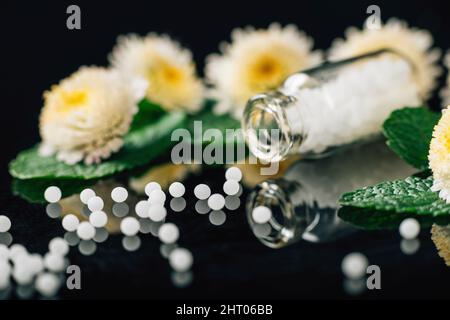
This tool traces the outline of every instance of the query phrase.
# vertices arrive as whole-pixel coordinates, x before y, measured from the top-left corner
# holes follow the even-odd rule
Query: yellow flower
[[[201,107],[204,96],[204,88],[202,82],[197,76],[194,62],[190,51],[181,47],[180,44],[172,40],[166,35],[161,36],[151,33],[144,37],[133,34],[119,37],[116,45],[109,57],[109,59],[113,67],[128,75],[145,79],[148,83],[148,88],[146,94],[147,99],[160,105],[167,110],[185,110],[190,112],[196,111]]]
[[[434,129],[433,136],[430,145],[429,155],[428,158],[430,167],[433,173],[434,182],[431,191],[439,191],[439,196],[448,203],[450,203],[450,109],[447,108],[442,111],[442,117]]]
[[[383,25],[378,29],[368,28],[365,23],[364,29],[360,30],[353,27],[346,30],[346,39],[335,39],[328,55],[332,61],[356,56],[384,49],[390,49],[398,53],[409,60],[416,70],[416,78],[421,96],[424,100],[429,97],[436,84],[436,78],[441,74],[442,70],[437,64],[441,54],[440,50],[436,48],[431,49],[433,41],[431,34],[427,31],[408,27],[406,22],[395,19],[390,19],[387,23]]]
[[[56,154],[58,159],[72,165],[82,160],[87,164],[98,163],[120,149],[123,143],[122,138],[128,131],[134,114],[137,110],[137,103],[142,99],[146,86],[145,82],[124,77],[116,71],[98,67],[83,67],[57,85],[52,86],[50,91],[44,92],[44,105],[40,118],[40,132],[42,140],[40,150],[41,154],[46,156]]]
[[[208,82],[215,87],[210,92],[211,97],[219,101],[214,110],[218,113],[224,113],[229,112],[238,118],[242,115],[243,110],[249,98],[258,93],[277,88],[292,73],[317,65],[321,62],[322,54],[317,51],[312,52],[313,41],[293,25],[289,25],[283,28],[278,24],[271,24],[268,29],[261,29],[255,30],[251,28],[233,30],[231,37],[233,41],[229,44],[225,43],[221,45],[221,55],[213,54],[207,57],[205,72]]]

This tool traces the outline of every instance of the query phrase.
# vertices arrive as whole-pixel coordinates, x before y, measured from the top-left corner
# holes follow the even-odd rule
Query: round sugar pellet
[[[263,224],[267,222],[271,219],[272,215],[272,214],[271,210],[267,207],[263,206],[258,206],[254,208],[252,212],[252,217],[255,222],[259,224]]]
[[[101,211],[93,211],[89,217],[89,221],[92,225],[93,226],[97,228],[101,228],[105,226],[107,224],[108,220],[107,214],[105,212]]]
[[[4,233],[9,231],[11,227],[11,223],[10,219],[6,216],[4,215],[0,215],[0,232],[3,233]]]
[[[401,236],[405,239],[413,239],[417,237],[419,235],[420,231],[420,225],[418,221],[416,219],[412,218],[408,218],[404,220],[400,224],[399,228],[399,232]]]
[[[121,203],[125,201],[128,197],[128,191],[123,187],[117,187],[113,189],[111,193],[111,197],[114,202]]]
[[[58,203],[48,203],[46,207],[46,212],[49,217],[53,219],[55,219],[61,217],[62,213],[62,206]]]
[[[225,173],[225,178],[228,180],[233,180],[239,182],[242,178],[242,174],[241,170],[237,167],[230,167],[232,168],[228,168]]]
[[[163,205],[159,204],[155,204],[155,205],[150,206],[149,213],[148,211],[148,216],[151,220],[155,222],[159,222],[163,221],[166,217],[167,215],[167,211],[165,207]]]
[[[211,190],[209,186],[205,184],[198,184],[194,189],[194,195],[200,200],[204,200],[208,199],[211,194]]]
[[[120,228],[122,233],[127,236],[132,236],[136,235],[139,231],[140,227],[139,221],[136,218],[132,217],[126,217],[121,221]]]
[[[208,198],[208,206],[213,210],[220,210],[224,207],[225,203],[225,198],[220,194],[217,193],[212,195]]]
[[[170,265],[175,271],[182,272],[186,271],[190,269],[193,263],[193,257],[190,251],[184,248],[176,248],[170,253],[169,258],[169,263]]]
[[[13,244],[9,249],[9,255],[11,260],[13,260],[20,255],[25,254],[27,254],[27,250],[26,249],[23,245],[19,244]]]
[[[224,182],[223,188],[224,192],[228,195],[231,196],[235,195],[239,192],[240,186],[240,185],[237,181],[233,180],[228,180]]]
[[[142,200],[138,202],[135,207],[135,211],[138,216],[142,218],[148,218],[149,214],[150,204],[150,202],[146,200]]]
[[[173,182],[169,187],[169,192],[174,198],[178,198],[183,196],[185,192],[185,187],[182,183],[178,182]]]
[[[161,190],[161,187],[159,183],[155,182],[149,182],[145,187],[145,192],[147,196],[150,196],[151,192],[155,190]]]
[[[35,286],[37,291],[42,295],[46,297],[52,297],[56,295],[60,287],[61,282],[59,277],[53,273],[45,272],[46,273],[39,274],[36,279]]]
[[[94,197],[96,196],[95,191],[89,188],[85,188],[80,194],[80,199],[82,203],[87,205],[90,198]]]
[[[93,196],[95,197],[90,198],[87,205],[89,209],[91,212],[103,210],[104,204],[103,199],[97,196]]]
[[[76,231],[80,223],[78,217],[72,214],[69,214],[65,216],[62,221],[62,225],[65,230],[69,232]]]
[[[212,211],[209,215],[209,221],[214,225],[219,226],[225,223],[226,219],[226,214],[221,210],[217,210],[219,211]]]
[[[5,244],[1,244],[0,242],[0,261],[4,260],[8,260],[9,258],[10,252],[9,254],[9,249]]]
[[[77,229],[77,234],[80,239],[85,240],[91,240],[95,235],[95,228],[89,222],[85,221],[84,221],[80,223]]]
[[[166,195],[165,194],[162,190],[158,189],[153,191],[152,191],[150,195],[149,194],[149,199],[148,199],[151,205],[156,204],[164,204],[166,199]]]
[[[56,272],[60,272],[64,270],[65,266],[65,261],[64,257],[59,254],[58,254],[50,252],[44,256],[44,265],[49,271]]]
[[[12,275],[17,284],[22,285],[30,284],[33,280],[34,276],[33,272],[26,266],[22,265],[18,265],[13,268]]]
[[[53,238],[49,243],[49,250],[51,253],[58,254],[62,256],[65,256],[69,251],[69,247],[67,243],[63,238],[57,237],[55,238]]]
[[[43,257],[39,254],[34,253],[36,254],[30,254],[28,263],[31,270],[34,274],[37,274],[43,271],[44,269],[44,261]]]
[[[366,256],[358,252],[347,254],[342,261],[341,265],[341,269],[344,274],[347,278],[354,279],[358,279],[363,277],[366,275],[366,271],[369,263]]]
[[[55,203],[59,201],[61,199],[62,195],[61,189],[55,186],[50,186],[45,190],[44,195],[45,200],[50,203]]]
[[[163,243],[170,244],[174,243],[178,240],[179,236],[179,230],[177,226],[175,224],[171,223],[164,223],[159,229],[158,234],[159,238]]]

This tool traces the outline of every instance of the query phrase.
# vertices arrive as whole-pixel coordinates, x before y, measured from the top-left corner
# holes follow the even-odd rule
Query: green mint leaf
[[[428,156],[429,146],[432,136],[433,129],[440,118],[440,114],[421,107],[419,108],[411,108],[407,107],[393,112],[383,125],[383,132],[387,140],[388,146],[403,159],[410,164],[419,169],[428,169]]]

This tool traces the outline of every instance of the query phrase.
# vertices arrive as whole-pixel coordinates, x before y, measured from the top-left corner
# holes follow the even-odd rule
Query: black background
[[[56,220],[49,223],[40,206],[30,206],[8,195],[10,181],[6,164],[21,150],[39,142],[38,117],[42,102],[42,92],[83,65],[107,65],[107,57],[118,35],[132,32],[143,34],[152,31],[168,33],[192,50],[201,74],[205,55],[216,51],[220,42],[228,39],[232,28],[246,26],[267,27],[270,22],[293,23],[315,39],[315,48],[327,49],[334,38],[343,36],[344,29],[352,25],[361,26],[367,16],[365,12],[368,5],[379,4],[383,20],[393,16],[406,20],[412,25],[430,30],[434,37],[436,45],[446,51],[450,46],[450,23],[448,19],[449,1],[287,1],[283,0],[261,1],[151,1],[130,1],[0,1],[1,58],[0,113],[1,146],[0,175],[2,183],[2,208],[15,209],[17,220],[28,220],[27,224],[15,226],[13,230],[24,242],[32,244],[39,239],[29,235],[29,226],[36,226],[44,245],[34,245],[41,251],[52,235],[58,234]],[[196,265],[194,285],[191,289],[174,290],[169,280],[170,274],[166,262],[159,258],[153,258],[159,250],[157,244],[144,241],[139,254],[117,254],[114,247],[119,245],[120,239],[113,239],[110,246],[101,249],[95,259],[77,256],[73,259],[87,267],[86,290],[76,294],[65,293],[69,297],[145,297],[184,298],[188,297],[307,298],[327,297],[335,298],[348,297],[342,292],[339,270],[340,259],[350,248],[367,252],[370,258],[383,264],[387,286],[380,292],[372,292],[363,297],[378,298],[448,298],[448,272],[425,231],[420,255],[404,258],[398,247],[399,235],[388,232],[376,232],[354,236],[335,244],[319,246],[302,243],[277,252],[264,247],[252,239],[243,215],[239,214],[229,219],[220,232],[197,218],[193,220],[185,217],[181,231],[188,247],[195,248]],[[79,4],[82,12],[82,30],[71,30],[66,29],[66,9],[69,4]],[[435,109],[439,106],[439,100],[435,96],[430,102]],[[216,173],[212,172],[208,177],[212,184]]]

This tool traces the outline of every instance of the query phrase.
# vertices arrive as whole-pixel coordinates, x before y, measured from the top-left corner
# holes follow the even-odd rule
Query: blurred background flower
[[[254,29],[250,27],[243,29],[233,29],[231,36],[231,43],[221,43],[220,48],[220,54],[212,54],[207,57],[205,69],[205,73],[207,80],[213,87],[210,93],[211,97],[219,102],[215,106],[216,113],[224,113],[229,112],[237,118],[241,116],[248,99],[254,95],[277,87],[291,74],[300,70],[314,66],[320,63],[322,59],[321,51],[312,51],[313,40],[303,32],[298,30],[296,26],[290,25],[284,27],[273,22],[267,29]]]
[[[366,23],[364,28],[360,30],[354,27],[348,28],[345,33],[345,39],[336,39],[333,43],[329,51],[329,56],[330,60],[338,60],[352,57],[384,49],[390,49],[400,54],[408,59],[414,66],[416,73],[416,80],[418,84],[419,91],[423,99],[427,99],[436,85],[436,80],[442,71],[438,65],[438,61],[441,55],[440,49],[431,47],[433,43],[433,39],[429,31],[408,27],[407,23],[398,19],[392,18],[378,29],[368,28]]]
[[[143,98],[146,86],[145,82],[124,77],[115,71],[99,67],[83,67],[57,85],[52,86],[50,91],[44,92],[44,106],[41,112],[40,121],[40,132],[42,140],[40,151],[42,155],[56,155],[58,159],[72,165],[82,160],[87,164],[98,163],[120,149],[123,143],[122,138],[128,131],[134,115],[137,110],[137,103]]]
[[[170,110],[184,110],[189,112],[196,111],[202,106],[204,95],[204,88],[202,82],[197,76],[196,71],[191,52],[186,49],[166,35],[159,36],[153,33],[151,33],[144,37],[133,34],[119,37],[115,46],[109,57],[112,66],[116,68],[125,74],[142,78],[148,82],[146,97],[149,101],[159,104],[163,109]]]

